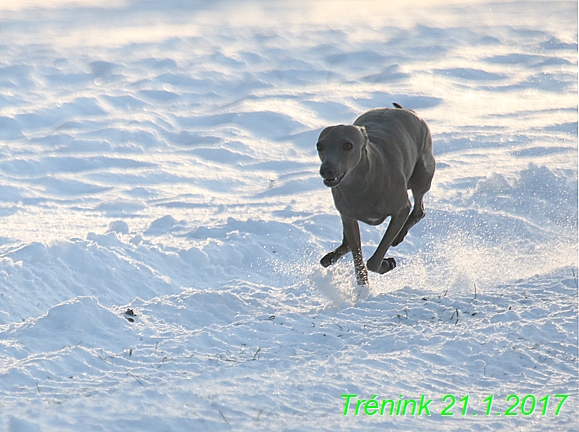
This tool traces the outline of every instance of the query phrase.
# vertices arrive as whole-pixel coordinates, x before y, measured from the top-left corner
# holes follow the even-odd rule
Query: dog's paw
[[[396,267],[396,262],[394,258],[390,257],[391,258],[384,258],[381,263],[379,267],[376,271],[376,272],[380,274],[384,274],[392,270]]]
[[[327,254],[320,260],[320,264],[324,267],[328,267],[336,262],[339,258],[335,252],[331,252]]]

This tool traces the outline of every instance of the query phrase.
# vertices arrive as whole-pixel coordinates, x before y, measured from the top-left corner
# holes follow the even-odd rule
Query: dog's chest
[[[380,225],[391,213],[386,201],[378,198],[375,194],[366,194],[361,191],[352,192],[354,191],[332,190],[335,206],[341,215],[349,219],[354,219],[370,225]]]

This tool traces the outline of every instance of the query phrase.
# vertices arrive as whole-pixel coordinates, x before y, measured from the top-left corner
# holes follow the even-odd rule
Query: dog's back
[[[399,108],[380,108],[371,110],[358,117],[353,124],[357,126],[364,126],[370,142],[385,156],[386,160],[395,161],[396,166],[402,166],[407,181],[414,171],[415,166],[419,159],[432,157],[432,141],[429,129],[426,123],[412,111]]]

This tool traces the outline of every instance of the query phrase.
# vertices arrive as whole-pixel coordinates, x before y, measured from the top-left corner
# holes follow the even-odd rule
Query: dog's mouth
[[[337,186],[341,181],[345,175],[345,173],[343,173],[339,175],[339,176],[331,178],[327,178],[323,180],[324,185],[331,188]]]

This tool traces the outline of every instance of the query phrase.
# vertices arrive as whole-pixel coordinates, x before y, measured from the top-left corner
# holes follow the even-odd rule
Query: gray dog
[[[368,285],[368,270],[383,274],[397,266],[394,258],[383,258],[391,245],[395,246],[402,242],[411,227],[424,217],[423,197],[430,188],[435,169],[431,135],[427,124],[412,111],[404,109],[396,103],[394,109],[373,109],[358,117],[353,125],[338,125],[325,128],[318,137],[317,148],[321,162],[320,173],[326,186],[331,188],[335,205],[341,216],[343,225],[343,241],[339,247],[322,258],[320,263],[326,268],[348,252],[352,252],[356,277],[358,285]],[[367,269],[363,261],[358,220],[373,226],[381,224],[389,215],[391,219],[386,232],[373,256],[367,261]],[[414,201],[412,212],[408,194],[410,188]]]

